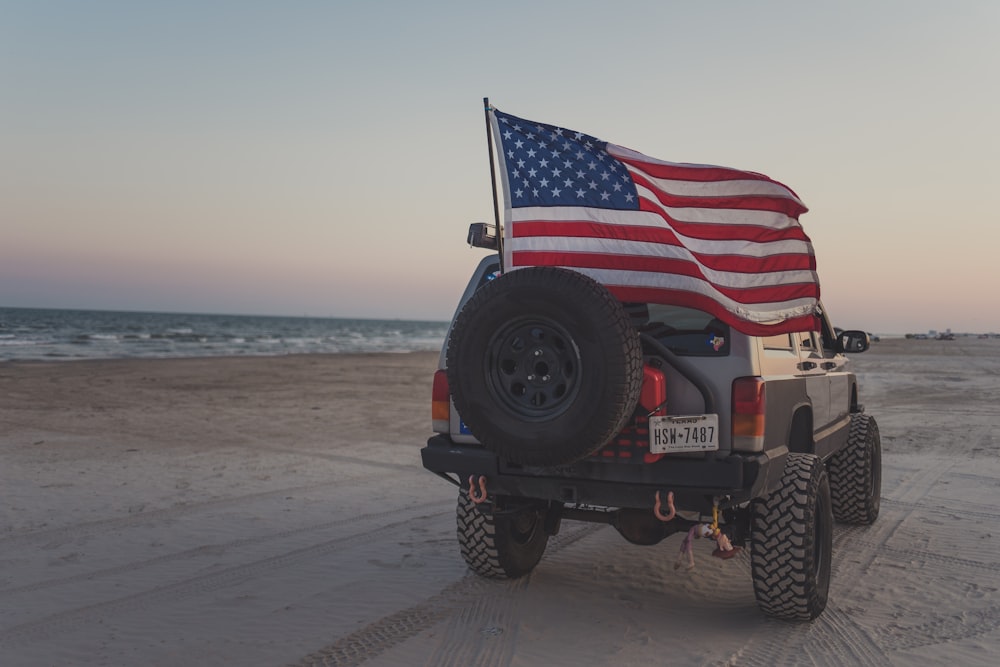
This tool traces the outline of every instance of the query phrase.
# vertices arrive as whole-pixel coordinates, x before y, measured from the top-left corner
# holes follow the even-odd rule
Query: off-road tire
[[[825,467],[819,458],[810,454],[793,453],[787,456],[781,486],[765,499],[754,501],[752,505],[751,550],[751,573],[758,606],[767,615],[788,621],[808,621],[816,618],[826,607],[831,571],[832,541],[832,516],[829,481]]]
[[[544,529],[544,513],[527,509],[511,515],[480,511],[464,491],[459,493],[456,515],[458,539],[462,555],[471,570],[481,576],[494,579],[509,579],[522,577],[530,572],[539,562],[544,552],[548,537]]]
[[[511,463],[542,466],[570,463],[593,454],[611,440],[632,416],[642,386],[642,353],[639,337],[621,303],[602,285],[581,273],[556,267],[528,267],[507,272],[476,291],[457,316],[450,335],[446,354],[448,379],[456,410],[473,435],[487,448]]]
[[[852,414],[848,441],[846,446],[829,459],[827,464],[830,480],[833,516],[839,522],[862,525],[871,525],[878,516],[880,508],[881,478],[881,447],[879,430],[875,418],[863,413]]]

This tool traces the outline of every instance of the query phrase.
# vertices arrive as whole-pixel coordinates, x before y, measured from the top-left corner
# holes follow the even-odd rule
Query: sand
[[[368,666],[587,665],[993,665],[1000,646],[1000,444],[1000,340],[961,339],[954,341],[883,341],[854,359],[867,409],[881,424],[885,454],[882,515],[872,528],[837,526],[831,602],[821,619],[807,625],[765,619],[755,607],[746,555],[726,562],[711,558],[709,544],[696,545],[697,566],[693,572],[673,571],[680,534],[654,547],[632,546],[609,527],[567,521],[533,574],[518,581],[492,582],[467,573],[454,536],[455,488],[420,467],[419,450],[429,433],[430,380],[436,353],[0,364],[0,665],[364,665]]]

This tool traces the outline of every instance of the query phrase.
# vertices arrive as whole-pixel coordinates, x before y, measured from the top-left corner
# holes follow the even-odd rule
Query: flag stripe
[[[655,179],[661,179],[679,182],[677,188],[680,182],[717,184],[721,190],[730,190],[741,187],[754,191],[758,194],[767,194],[792,200],[798,203],[805,213],[806,207],[790,188],[760,173],[712,165],[674,163],[655,159],[624,147],[608,143],[607,152],[614,157]],[[742,186],[735,185],[733,181],[744,181]]]
[[[716,271],[704,271],[694,262],[665,257],[611,255],[602,253],[572,252],[517,251],[513,252],[514,266],[557,266],[576,269],[604,269],[620,271],[626,266],[628,271],[666,273],[698,279],[711,286],[718,293],[726,296],[736,302],[747,304],[767,303],[819,296],[813,282],[787,282],[777,285],[772,284],[763,276],[752,274],[741,274],[752,276],[746,283],[734,280],[732,285]]]
[[[665,185],[669,187],[677,182],[657,183],[639,171],[631,171],[635,183],[638,187],[647,189],[661,205],[675,207],[688,207],[771,211],[793,217],[802,212],[802,207],[793,200],[761,194],[741,188],[732,190],[726,195],[717,183],[695,195],[690,188],[679,188],[675,190],[667,190],[659,189]],[[744,183],[741,181],[731,181],[723,183]]]
[[[793,244],[781,242],[767,245],[776,247],[770,252],[758,254],[762,248],[747,249],[744,242],[714,242],[712,252],[698,252],[697,247],[706,243],[682,243],[673,232],[659,228],[604,225],[590,222],[576,222],[524,221],[517,224],[511,242],[513,252],[532,250],[539,251],[565,249],[572,252],[578,252],[606,248],[608,240],[615,241],[614,252],[625,255],[644,255],[694,260],[714,270],[741,273],[771,273],[779,271],[814,271],[816,267],[814,256],[791,251],[781,252],[779,248]],[[729,246],[728,251],[718,246]]]
[[[643,196],[645,192],[642,188],[638,188],[639,200],[639,210],[657,214],[671,227],[690,238],[732,240],[736,239],[764,243],[782,240],[798,240],[808,243],[809,240],[800,226],[768,227],[750,224],[728,223],[721,224],[710,221],[693,223],[676,220],[669,215],[668,209],[659,202]]]
[[[737,317],[713,299],[704,295],[676,290],[635,287],[627,287],[611,285],[608,290],[622,302],[663,303],[679,305],[707,312],[724,322],[749,335],[767,336],[794,331],[804,331],[818,328],[818,321],[815,315],[808,314],[786,317],[779,322],[772,324],[750,321]]]
[[[703,280],[681,275],[667,275],[653,272],[631,271],[625,272],[609,269],[582,267],[574,267],[578,271],[611,288],[642,288],[655,290],[659,293],[692,294],[713,299],[727,311],[741,316],[751,321],[765,324],[779,322],[785,315],[798,316],[812,314],[813,308],[812,297],[805,296],[769,301],[756,301],[751,304],[743,303],[723,294],[717,289]]]
[[[727,237],[711,225],[689,226],[674,224],[659,211],[622,211],[581,207],[524,207],[514,210],[511,217],[514,224],[510,235],[514,237],[533,235],[575,235],[600,237],[606,234],[618,239],[632,239],[631,232],[648,236],[644,240],[654,240],[662,233],[662,238],[673,240],[697,253],[712,254],[741,254],[753,256],[800,253],[812,257],[811,246],[806,238],[799,238],[800,234],[789,234],[789,238],[778,238],[763,240]],[[571,234],[559,231],[562,224],[579,223],[578,234]],[[681,232],[677,227],[684,227],[685,231],[693,231],[692,236]]]

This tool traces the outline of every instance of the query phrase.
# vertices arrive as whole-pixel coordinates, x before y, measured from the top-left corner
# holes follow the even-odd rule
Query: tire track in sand
[[[439,593],[416,605],[386,616],[292,663],[287,667],[357,667],[447,619],[452,618],[434,652],[424,663],[436,667],[464,667],[474,661],[481,664],[500,665],[510,664],[516,643],[510,639],[499,642],[487,641],[497,631],[514,626],[522,591],[530,585],[531,575],[516,580],[502,581],[488,580],[468,572],[463,578],[447,586]],[[553,553],[605,527],[600,524],[584,524],[551,538],[545,553]]]
[[[258,492],[209,500],[186,503],[165,508],[138,512],[122,516],[75,523],[71,525],[49,528],[16,534],[0,538],[0,549],[40,543],[59,543],[88,536],[98,532],[124,529],[132,526],[178,518],[207,510],[222,509],[241,505],[253,501],[285,497],[291,494],[314,491],[334,487],[340,488],[344,486],[366,484],[383,473],[372,473],[348,478]]]
[[[914,511],[922,508],[920,501],[928,495],[935,484],[951,467],[936,466],[931,468],[912,470],[891,493],[904,509],[896,516],[882,515],[872,526],[864,527],[836,525],[834,531],[834,552],[830,602],[822,615],[808,626],[766,619],[747,641],[720,664],[759,667],[805,662],[816,665],[832,665],[849,664],[871,667],[882,667],[890,661],[877,636],[856,624],[842,609],[845,602],[875,567],[880,549],[892,538]],[[826,651],[812,652],[812,646],[827,647]],[[837,658],[835,663],[827,663],[826,653]],[[865,539],[862,545],[859,540],[863,535]]]
[[[394,515],[406,514],[406,518],[366,531],[332,539],[277,555],[166,585],[107,601],[57,613],[0,631],[0,645],[40,640],[91,623],[98,622],[108,614],[134,611],[156,604],[164,605],[182,599],[233,586],[275,570],[292,566],[299,562],[319,558],[343,549],[371,542],[389,535],[398,534],[398,530],[413,526],[414,522],[427,521],[448,514],[451,510],[414,515],[406,510],[399,510]]]
[[[139,561],[135,561],[117,566],[54,579],[48,579],[28,584],[0,590],[0,597],[36,591],[83,581],[89,581],[148,568],[175,561],[197,558],[204,555],[212,555],[232,549],[279,540],[297,535],[326,530],[344,525],[352,525],[398,515],[400,510],[394,508],[382,512],[359,515],[252,537],[204,545],[178,552]],[[412,511],[422,511],[432,507],[450,504],[446,501],[435,501],[407,507]]]
[[[470,605],[467,601],[460,614],[451,616],[441,641],[437,643],[436,649],[424,663],[428,667],[465,667],[470,664],[508,665],[513,659],[517,644],[518,620],[521,616],[520,609],[524,591],[530,587],[532,579],[530,575],[498,588],[494,586],[487,592],[491,594],[477,596]],[[576,542],[592,535],[606,526],[599,524],[582,524],[552,537],[546,551],[550,555],[558,552]]]
[[[917,625],[905,625],[894,623],[877,627],[880,644],[893,651],[908,650],[941,644],[955,643],[995,631],[1000,625],[1000,605],[995,605],[984,609],[932,615],[924,622]]]

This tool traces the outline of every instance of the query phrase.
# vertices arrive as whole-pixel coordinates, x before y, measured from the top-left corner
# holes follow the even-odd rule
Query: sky
[[[582,131],[663,160],[715,164],[761,172],[793,188],[811,210],[799,219],[814,244],[824,303],[836,326],[880,332],[1000,331],[997,190],[1000,179],[1000,4],[994,0],[837,2],[506,1],[150,2],[0,1],[0,306],[448,320],[471,272],[486,252],[466,245],[468,223],[494,220],[482,98],[511,114]]]

